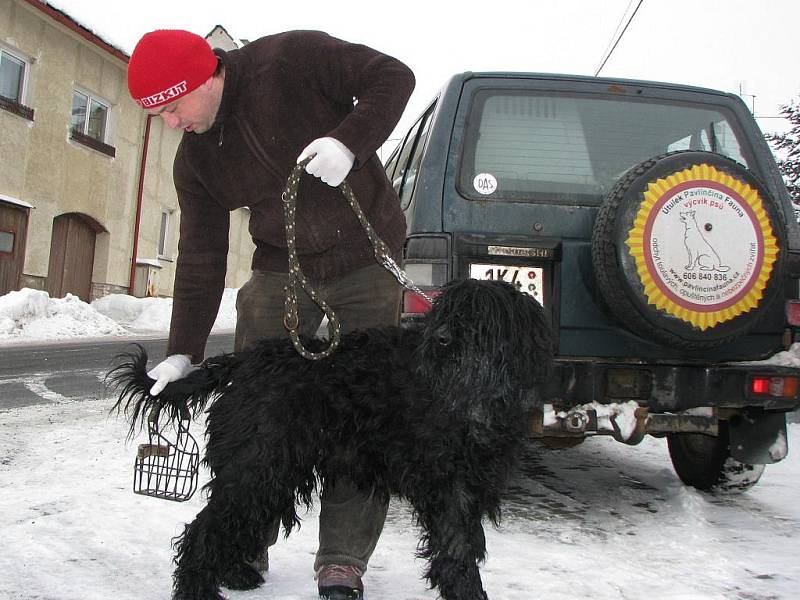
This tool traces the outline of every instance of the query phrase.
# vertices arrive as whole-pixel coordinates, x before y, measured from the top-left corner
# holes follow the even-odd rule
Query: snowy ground
[[[712,497],[681,486],[672,470],[663,440],[649,438],[634,448],[600,437],[571,450],[547,451],[532,447],[525,459],[523,473],[511,489],[502,526],[497,530],[487,527],[488,559],[482,570],[485,586],[492,600],[662,600],[796,600],[800,595],[800,424],[789,425],[789,457],[768,467],[760,483],[745,495]],[[133,458],[141,437],[126,442],[126,424],[115,415],[109,416],[110,400],[94,396],[0,411],[0,600],[168,600],[171,581],[171,540],[204,504],[200,492],[188,503],[176,504],[132,494]],[[0,297],[0,345],[167,331],[170,300],[113,297],[87,305],[74,298],[50,299],[30,289]],[[419,578],[423,564],[413,558],[417,536],[407,507],[395,501],[365,580],[369,599],[436,599]],[[230,593],[231,600],[316,600],[312,569],[317,533],[316,515],[312,510],[299,531],[273,548],[267,584],[257,591]],[[234,290],[228,290],[216,329],[230,329],[235,321]],[[799,365],[798,347],[776,357],[772,362]],[[195,424],[192,431],[201,439],[202,424]]]
[[[789,458],[768,468],[756,488],[741,496],[712,497],[681,486],[673,474],[663,441],[650,438],[635,448],[605,439],[592,439],[572,450],[546,451],[532,448],[525,460],[525,473],[513,485],[503,524],[498,530],[487,527],[489,558],[481,572],[490,598],[506,600],[606,600],[671,599],[749,600],[796,599],[800,585],[800,425],[791,424]],[[132,494],[132,461],[139,438],[126,443],[124,421],[108,414],[110,401],[87,400],[0,412],[0,598],[11,600],[168,600],[171,581],[171,540],[204,504],[201,493],[182,505]],[[395,502],[365,580],[370,600],[389,598],[409,600],[437,598],[419,578],[423,564],[413,558],[417,535],[406,506]],[[229,593],[232,600],[315,600],[312,566],[317,534],[316,514],[306,516],[301,530],[273,548],[267,584],[258,591]]]

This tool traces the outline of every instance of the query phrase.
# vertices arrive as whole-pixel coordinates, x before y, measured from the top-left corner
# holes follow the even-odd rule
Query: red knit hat
[[[135,46],[128,65],[128,88],[133,99],[143,108],[148,109],[167,104],[187,94],[200,86],[214,73],[217,65],[217,58],[207,41],[198,35],[185,30],[157,30],[145,34]]]

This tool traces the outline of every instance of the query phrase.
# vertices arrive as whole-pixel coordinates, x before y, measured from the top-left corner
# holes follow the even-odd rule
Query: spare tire
[[[780,293],[786,243],[786,229],[777,204],[757,178],[746,167],[722,155],[707,152],[683,151],[661,155],[631,168],[617,183],[601,205],[592,233],[592,262],[598,289],[610,312],[630,331],[643,338],[681,349],[704,349],[724,344],[748,331]]]

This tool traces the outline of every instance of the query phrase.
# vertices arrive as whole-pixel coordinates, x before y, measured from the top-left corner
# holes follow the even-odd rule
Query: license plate
[[[544,269],[540,267],[534,267],[490,264],[472,263],[470,267],[470,278],[485,280],[499,280],[511,283],[521,291],[530,295],[544,306],[544,283],[543,279]]]

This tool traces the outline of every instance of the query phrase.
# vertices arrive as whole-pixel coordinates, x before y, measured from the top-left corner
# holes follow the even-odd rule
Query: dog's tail
[[[147,419],[154,414],[166,416],[173,424],[188,417],[194,418],[203,411],[211,398],[229,384],[231,371],[240,360],[235,354],[225,354],[206,361],[197,369],[189,373],[186,377],[170,383],[157,395],[151,395],[150,390],[156,381],[147,375],[148,354],[140,344],[134,344],[135,349],[117,356],[114,362],[118,364],[106,374],[106,383],[119,395],[111,411],[124,412],[130,424],[130,436],[134,435],[137,429],[142,427]]]

